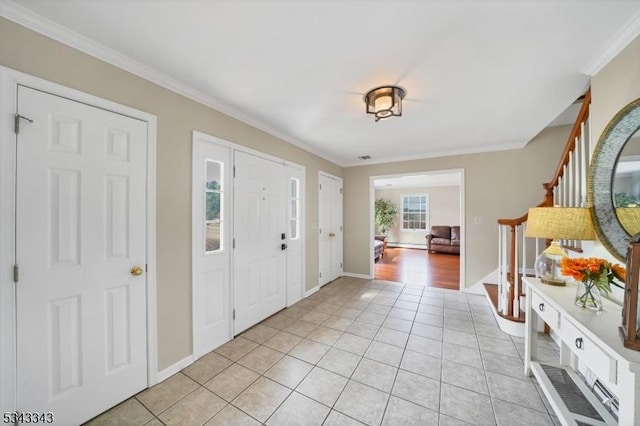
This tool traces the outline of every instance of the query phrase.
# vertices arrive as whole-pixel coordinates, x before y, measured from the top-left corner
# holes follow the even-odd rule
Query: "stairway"
[[[535,276],[533,266],[535,257],[549,244],[545,240],[525,238],[528,212],[525,212],[522,216],[510,219],[498,219],[499,242],[498,271],[497,283],[484,283],[485,292],[500,327],[503,331],[515,336],[524,336],[524,302],[526,296],[523,292],[522,275]],[[543,199],[536,207],[550,207],[554,206],[573,207],[582,207],[587,205],[587,178],[592,151],[589,128],[589,110],[591,102],[591,93],[588,89],[582,98],[581,107],[554,175],[550,181],[542,185],[544,190]],[[562,241],[563,247],[575,251],[581,252],[581,241]]]

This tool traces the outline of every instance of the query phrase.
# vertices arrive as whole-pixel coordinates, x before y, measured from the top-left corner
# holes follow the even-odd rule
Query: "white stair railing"
[[[523,292],[521,276],[534,274],[534,259],[546,246],[546,242],[525,237],[527,214],[517,219],[502,219],[498,221],[498,312],[505,316],[515,318],[521,317],[521,312],[524,307]],[[583,104],[555,175],[551,182],[544,185],[546,192],[545,197],[538,207],[550,207],[554,205],[568,207],[587,207],[587,175],[592,152],[591,148],[589,118],[590,91],[586,92],[583,100]],[[571,250],[582,251],[582,241],[564,240],[561,244]]]

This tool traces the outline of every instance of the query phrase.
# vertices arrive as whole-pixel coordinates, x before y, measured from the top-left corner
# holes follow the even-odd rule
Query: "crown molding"
[[[631,19],[626,26],[620,29],[605,49],[590,63],[582,69],[582,72],[589,76],[593,76],[597,74],[615,57],[636,38],[640,35],[640,12],[637,12]]]
[[[368,160],[361,160],[358,162],[348,162],[342,167],[359,167],[379,164],[383,164],[407,161],[419,160],[433,158],[439,158],[451,156],[466,155],[500,151],[522,149],[527,145],[528,141],[526,142],[517,142],[465,148],[450,150],[431,151],[428,153],[422,153],[404,156],[392,157],[388,157],[383,160],[374,159]]]
[[[343,162],[324,152],[301,142],[289,134],[277,129],[237,108],[178,80],[160,72],[89,38],[69,29],[30,10],[9,0],[0,0],[0,15],[18,24],[52,39],[135,75],[242,122],[332,163],[344,167]]]

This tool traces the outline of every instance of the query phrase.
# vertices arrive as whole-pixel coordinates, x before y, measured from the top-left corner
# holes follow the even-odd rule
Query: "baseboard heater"
[[[574,371],[568,367],[546,363],[532,362],[531,367],[549,402],[563,425],[586,426],[618,425],[617,421],[605,406]]]

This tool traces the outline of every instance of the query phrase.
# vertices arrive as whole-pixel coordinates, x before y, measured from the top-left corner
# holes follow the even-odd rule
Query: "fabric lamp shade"
[[[530,237],[566,240],[595,240],[596,236],[589,208],[571,207],[538,207],[529,209],[525,236]]]

